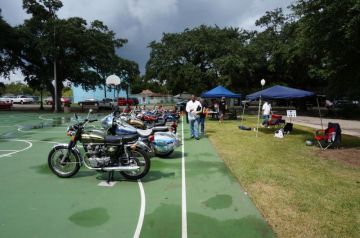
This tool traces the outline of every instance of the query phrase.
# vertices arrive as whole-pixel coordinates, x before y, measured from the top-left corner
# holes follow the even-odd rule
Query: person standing
[[[271,104],[270,104],[266,101],[265,101],[262,108],[263,114],[263,119],[264,119],[262,123],[262,125],[266,127],[268,126],[268,122],[270,118],[271,108]]]
[[[199,118],[200,124],[200,131],[201,135],[204,135],[205,124],[205,120],[207,115],[208,106],[205,100],[203,99],[201,99],[200,104],[201,102],[202,109],[200,115],[199,113],[200,117],[200,120]]]
[[[222,123],[224,119],[226,108],[227,107],[226,104],[225,97],[222,97],[220,102],[219,107],[220,118],[219,123]]]
[[[199,101],[197,101],[195,96],[193,94],[191,97],[191,100],[187,102],[186,107],[186,113],[187,111],[188,118],[190,125],[191,138],[194,138],[195,136],[195,139],[199,140],[199,128],[200,114],[202,109],[201,104]]]

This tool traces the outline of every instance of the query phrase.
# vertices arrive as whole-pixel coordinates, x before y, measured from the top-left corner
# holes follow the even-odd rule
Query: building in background
[[[98,87],[97,86],[95,90],[86,90],[84,89],[80,86],[76,86],[72,85],[71,87],[73,92],[73,102],[76,103],[83,101],[87,99],[92,99],[101,100],[105,98],[105,92],[103,88],[104,87]],[[106,96],[106,98],[109,98],[114,99],[120,97],[125,97],[126,99],[126,90],[120,89],[118,95],[118,93],[116,89],[107,87]],[[129,92],[129,96],[130,98],[130,94]]]
[[[167,104],[174,103],[174,98],[172,95],[168,95],[155,93],[148,89],[146,89],[141,92],[142,93],[137,94],[133,94],[132,97],[136,97],[139,101],[139,104],[145,105],[152,104]]]

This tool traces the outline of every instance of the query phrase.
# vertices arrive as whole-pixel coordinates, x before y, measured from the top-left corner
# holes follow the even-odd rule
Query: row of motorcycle
[[[76,122],[67,128],[66,134],[71,138],[68,144],[56,144],[49,153],[48,158],[48,165],[52,172],[59,177],[64,178],[71,177],[77,173],[83,164],[87,169],[102,172],[108,172],[108,182],[113,181],[114,172],[119,172],[127,179],[134,180],[142,178],[149,172],[151,164],[151,157],[156,156],[165,158],[169,156],[174,152],[175,148],[182,144],[176,133],[179,119],[179,113],[172,111],[132,111],[129,113],[121,113],[118,109],[101,119],[101,129],[89,126],[89,124],[99,120],[91,119],[92,111],[90,109],[86,118],[81,120],[76,113],[74,117]]]

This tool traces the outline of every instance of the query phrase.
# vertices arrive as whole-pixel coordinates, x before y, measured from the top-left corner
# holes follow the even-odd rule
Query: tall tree
[[[175,94],[185,91],[189,91],[198,94],[220,83],[232,87],[233,82],[240,79],[235,80],[236,72],[241,70],[242,57],[238,55],[242,49],[242,43],[246,41],[246,37],[236,28],[227,28],[221,29],[218,27],[209,27],[203,25],[192,30],[188,29],[181,33],[168,33],[164,34],[160,42],[151,42],[149,46],[151,49],[150,58],[146,66],[146,79],[151,82],[158,81],[160,85],[165,84],[170,91]]]
[[[345,0],[341,1],[319,0],[299,0],[291,7],[298,19],[299,27],[299,36],[304,46],[313,53],[320,63],[313,66],[311,70],[312,74],[327,81],[328,88],[328,92],[334,96],[345,96],[358,97],[360,90],[360,72],[358,68],[360,60],[360,4],[358,0]]]
[[[5,77],[9,76],[9,72],[16,67],[17,63],[17,57],[19,53],[20,49],[20,45],[17,39],[18,38],[16,33],[12,27],[2,18],[1,13],[1,8],[0,10],[0,35],[3,37],[0,37],[0,76],[5,76]]]
[[[78,17],[74,17],[66,19],[59,19],[55,13],[63,6],[60,0],[23,0],[23,6],[27,13],[33,16],[16,29],[21,36],[21,41],[23,45],[21,67],[26,81],[31,85],[35,87],[39,87],[44,84],[54,98],[55,96],[54,87],[52,83],[54,72],[54,62],[56,62],[57,90],[58,110],[60,110],[60,99],[63,87],[63,83],[66,79],[76,85],[80,85],[86,89],[92,89],[99,85],[104,85],[104,81],[105,75],[109,75],[113,70],[113,66],[112,61],[117,57],[115,53],[116,48],[122,46],[127,40],[115,38],[115,33],[109,30],[102,22],[97,20],[93,22],[87,28],[87,22],[83,19]]]

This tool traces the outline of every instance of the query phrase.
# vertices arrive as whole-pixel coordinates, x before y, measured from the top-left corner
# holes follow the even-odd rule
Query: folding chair
[[[317,130],[315,133],[315,139],[318,143],[321,149],[324,150],[328,149],[330,147],[336,147],[338,148],[341,142],[341,129],[339,124],[337,123],[333,123],[329,122],[328,124],[328,128],[324,130]]]
[[[285,122],[285,120],[283,120],[281,115],[273,114],[272,114],[270,119],[268,120],[267,125],[269,126],[280,127],[284,126]]]

